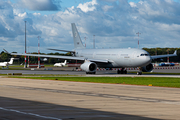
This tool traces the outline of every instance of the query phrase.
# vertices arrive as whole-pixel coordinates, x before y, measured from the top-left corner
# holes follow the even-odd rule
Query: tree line
[[[173,54],[176,49],[177,51],[177,57],[170,57],[170,62],[180,62],[180,48],[142,48],[145,50],[151,55],[161,55],[166,54],[170,53],[168,54]],[[11,55],[3,51],[0,54],[0,60],[1,62],[8,61],[9,61],[11,57],[17,58],[19,59],[14,61],[15,64],[19,64],[24,63],[24,56],[15,55]],[[64,60],[63,59],[53,58],[47,58],[47,61],[43,61],[43,58],[41,58],[41,63],[48,64],[53,64],[59,62],[64,62]],[[39,54],[49,55],[56,55],[67,56],[71,56],[71,53],[63,53],[65,54],[56,52],[55,53],[51,53],[45,54],[46,53],[41,53]],[[29,57],[29,63],[36,64],[34,63],[38,63],[38,57]],[[163,58],[161,59],[153,60],[153,62],[157,61],[159,62],[163,61],[167,61],[167,58]],[[72,61],[69,60],[70,63],[74,63],[77,61],[71,60]],[[39,53],[33,52],[35,53],[30,53],[33,54],[37,54]],[[15,51],[14,53],[16,53]],[[28,58],[27,59],[28,61]]]
[[[171,62],[180,62],[180,48],[143,48],[145,51],[146,49],[147,53],[148,51],[151,56],[154,55],[158,55],[169,54],[173,54],[176,49],[177,51],[177,56],[173,57],[170,57],[169,60]],[[167,59],[168,58],[163,58],[159,59],[153,60],[154,63],[156,61],[160,62],[165,61],[166,63]]]

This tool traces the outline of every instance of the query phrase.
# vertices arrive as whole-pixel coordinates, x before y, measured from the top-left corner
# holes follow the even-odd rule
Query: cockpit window
[[[149,56],[149,54],[142,54],[139,56]]]

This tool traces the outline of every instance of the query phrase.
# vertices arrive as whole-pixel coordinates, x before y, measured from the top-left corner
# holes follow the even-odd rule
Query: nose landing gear
[[[137,75],[142,75],[142,68],[140,66],[138,73],[137,71]]]
[[[138,71],[140,72],[137,72],[137,75],[142,75],[142,72]]]

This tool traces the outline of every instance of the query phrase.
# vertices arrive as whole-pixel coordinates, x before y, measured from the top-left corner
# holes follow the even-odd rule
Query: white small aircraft
[[[13,62],[14,58],[11,58],[9,62],[0,62],[0,66],[2,66],[2,68],[7,67],[7,69],[9,65],[13,64]]]
[[[48,59],[46,58],[42,58],[39,60],[43,61],[47,61]]]
[[[59,67],[63,67],[67,64],[67,60],[66,60],[62,63],[56,63],[53,65]]]

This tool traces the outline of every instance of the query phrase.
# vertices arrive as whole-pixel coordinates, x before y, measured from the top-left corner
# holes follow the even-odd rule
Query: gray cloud
[[[154,21],[152,22],[157,22],[170,24],[174,23],[176,24],[180,24],[180,20],[179,22],[180,16],[180,4],[176,2],[172,1],[167,2],[169,1],[159,0],[151,0],[147,1],[144,1],[137,4],[137,7],[139,11],[139,15],[144,19]]]
[[[0,37],[5,37],[0,39],[8,40],[13,41],[17,40],[15,38],[19,36],[20,35],[24,35],[24,22],[25,20],[29,21],[27,23],[28,30],[29,35],[34,35],[41,34],[42,32],[36,28],[33,24],[33,22],[32,18],[28,18],[28,17],[27,13],[17,13],[13,12],[16,10],[13,8],[13,4],[7,1],[4,1],[0,3],[1,8],[0,11]],[[32,15],[28,15],[32,17],[34,16]]]
[[[61,9],[60,2],[62,1],[58,0],[19,0],[19,4],[20,6],[30,10],[37,11],[56,11],[60,9]]]
[[[85,41],[83,37],[87,37],[86,44],[88,48],[92,48],[93,35],[97,36],[96,37],[96,46],[100,48],[129,47],[137,47],[138,38],[136,33],[139,32],[141,33],[140,38],[140,47],[179,47],[180,41],[177,40],[180,38],[180,25],[179,21],[180,13],[180,3],[169,0],[142,0],[137,3],[133,3],[129,4],[126,0],[93,0],[98,4],[92,4],[92,2],[89,2],[78,7],[74,6],[70,8],[65,9],[65,11],[58,11],[57,13],[45,15],[41,15],[40,13],[29,13],[20,8],[15,7],[19,2],[14,4],[7,2],[0,3],[0,31],[2,31],[0,34],[0,39],[4,41],[8,41],[12,41],[23,48],[24,42],[24,21],[27,20],[27,37],[30,48],[37,48],[37,36],[40,35],[41,37],[41,48],[47,53],[46,48],[51,47],[61,49],[66,49],[73,50],[73,41],[71,29],[71,23],[76,23],[78,29],[84,44]],[[30,11],[30,7],[34,4],[29,0],[25,1],[21,0],[21,3],[26,1],[26,6]],[[3,46],[9,46],[14,43],[8,42],[8,45],[3,41]],[[88,6],[86,10],[84,6]],[[35,7],[33,10],[37,10]],[[17,50],[21,50],[19,47]]]

